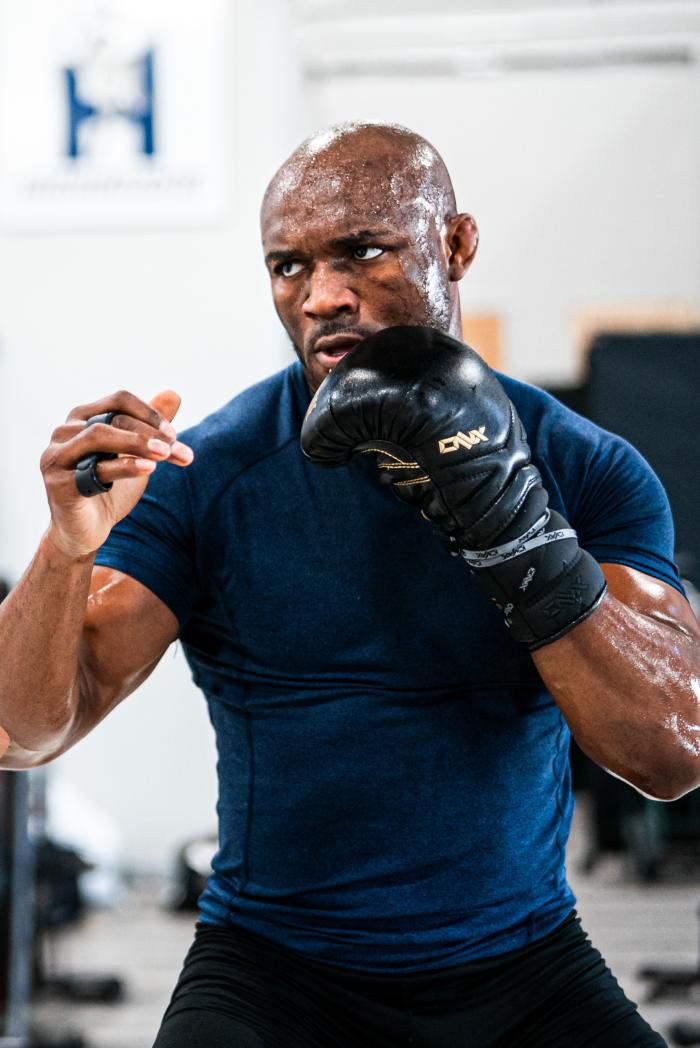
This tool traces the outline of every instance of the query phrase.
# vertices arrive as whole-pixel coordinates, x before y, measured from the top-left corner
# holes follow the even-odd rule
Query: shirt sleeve
[[[196,600],[197,580],[193,521],[185,469],[168,463],[159,463],[150,478],[145,493],[129,515],[117,524],[97,553],[96,564],[111,567],[132,577],[144,585],[172,610],[179,622],[181,631],[191,614]]]
[[[628,443],[621,438],[601,430],[588,463],[584,483],[580,490],[575,516],[571,522],[577,531],[580,545],[594,556],[599,563],[619,563],[636,569],[669,584],[680,592],[684,592],[674,560],[674,528],[669,502],[662,484],[645,459]]]

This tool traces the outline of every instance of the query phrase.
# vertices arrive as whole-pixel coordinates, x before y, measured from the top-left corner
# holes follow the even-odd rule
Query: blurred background
[[[504,372],[550,389],[566,403],[634,441],[663,477],[677,518],[679,563],[693,599],[700,566],[697,406],[700,385],[700,2],[539,0],[187,0],[0,0],[0,574],[9,587],[21,576],[48,521],[38,459],[52,431],[73,406],[125,386],[145,398],[166,387],[182,393],[179,429],[194,423],[242,389],[290,362],[291,349],[272,308],[259,242],[258,209],[265,185],[284,158],[313,130],[341,120],[377,119],[405,124],[436,144],[452,173],[460,209],[474,213],[482,230],[479,257],[461,287],[465,339]],[[176,647],[142,688],[59,762],[31,775],[0,772],[0,1046],[79,1045],[148,1048],[191,938],[194,913],[188,908],[208,867],[215,830],[215,748],[204,704]],[[647,801],[573,754],[579,804],[568,864],[584,920],[621,980],[673,1043],[700,1043],[698,994],[698,803],[693,797],[669,806]]]

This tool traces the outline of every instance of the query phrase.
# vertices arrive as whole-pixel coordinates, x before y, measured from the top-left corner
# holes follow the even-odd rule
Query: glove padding
[[[453,551],[464,558],[503,612],[515,638],[535,649],[568,631],[595,608],[605,592],[605,580],[595,560],[578,546],[575,533],[561,516],[548,509],[548,497],[532,459],[522,424],[496,376],[472,349],[436,330],[419,326],[382,329],[343,358],[320,386],[307,411],[301,434],[302,451],[315,463],[329,468],[345,464],[357,453],[374,453],[383,481],[390,483],[399,498],[419,507],[423,515],[437,526]]]

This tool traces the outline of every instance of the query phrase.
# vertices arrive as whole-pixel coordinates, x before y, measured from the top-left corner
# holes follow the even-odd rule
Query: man
[[[156,1042],[157,1048],[190,1046],[555,1045],[663,1045],[626,998],[579,926],[564,873],[564,852],[571,813],[567,725],[593,759],[653,797],[671,800],[698,784],[697,714],[698,630],[672,564],[672,531],[665,497],[655,477],[628,445],[578,418],[536,389],[479,371],[490,413],[515,406],[525,429],[515,459],[535,462],[528,475],[563,520],[594,584],[585,607],[542,644],[520,644],[464,565],[447,555],[428,525],[377,483],[375,463],[357,457],[344,469],[321,471],[302,456],[298,436],[313,393],[337,366],[333,380],[387,328],[427,325],[442,340],[461,331],[457,285],[475,255],[478,236],[472,216],[458,213],[449,177],[434,147],[404,128],[347,124],[306,141],[275,175],[262,203],[262,236],[275,305],[300,361],[237,398],[178,440],[171,424],[179,399],[167,392],[148,405],[125,391],[76,409],[56,431],[42,461],[52,520],[34,561],[0,612],[3,660],[0,720],[10,741],[3,767],[23,769],[52,759],[82,737],[145,678],[179,635],[196,681],[206,695],[219,749],[220,845],[193,944]],[[429,411],[430,395],[411,406],[406,382],[407,413]]]

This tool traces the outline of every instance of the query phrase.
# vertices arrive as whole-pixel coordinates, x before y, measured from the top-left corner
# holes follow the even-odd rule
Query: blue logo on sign
[[[66,152],[69,157],[78,158],[86,152],[81,146],[81,128],[88,123],[109,119],[123,119],[138,128],[139,152],[149,157],[155,153],[154,130],[154,102],[153,51],[148,51],[129,64],[129,72],[135,76],[135,102],[132,106],[121,101],[112,104],[103,98],[99,101],[91,101],[81,89],[81,77],[79,68],[64,69],[68,108],[68,136]]]

